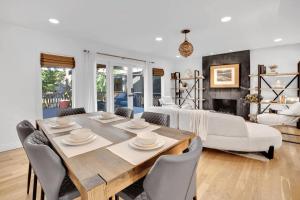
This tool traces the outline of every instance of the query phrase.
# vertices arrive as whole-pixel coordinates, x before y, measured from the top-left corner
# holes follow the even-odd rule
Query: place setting
[[[86,128],[79,128],[81,129],[72,130],[69,134],[57,137],[53,139],[67,157],[71,157],[74,156],[106,146],[112,144],[110,141],[100,136],[99,136],[90,129]]]
[[[178,140],[170,138],[170,137],[163,136],[151,131],[147,132],[143,132],[132,138],[123,142],[107,147],[108,150],[125,160],[130,163],[134,165],[137,165],[151,158],[160,152],[163,151],[178,142]]]
[[[100,111],[102,112],[98,113],[100,114],[96,116],[88,117],[94,120],[98,121],[102,123],[109,123],[120,120],[124,119],[125,118],[116,115],[113,113]]]
[[[113,126],[130,132],[137,134],[137,135],[142,133],[144,132],[148,132],[153,131],[160,128],[160,126],[152,124],[149,124],[151,123],[145,121],[145,119],[141,118],[137,118],[126,122],[117,124]]]
[[[75,122],[72,118],[68,117],[56,117],[58,118],[53,118],[47,121],[44,125],[47,130],[48,133],[51,134],[64,132],[69,131],[76,129],[81,128],[81,126]]]

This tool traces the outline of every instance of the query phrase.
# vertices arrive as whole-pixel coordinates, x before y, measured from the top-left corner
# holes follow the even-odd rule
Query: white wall
[[[262,64],[266,66],[270,66],[270,65],[274,64],[278,65],[278,72],[297,72],[297,65],[300,60],[300,44],[294,44],[292,45],[287,45],[253,50],[250,50],[251,74],[257,74],[257,68],[258,64]],[[268,79],[272,86],[275,82],[278,79],[282,80],[283,83],[286,84],[290,81],[292,77],[286,78],[277,78]],[[265,99],[269,99],[275,97],[272,91],[265,91],[261,94]],[[284,93],[288,96],[297,96],[297,90],[288,90]],[[251,88],[257,87],[257,77],[251,79]],[[257,109],[256,105],[252,104],[250,113],[256,113]],[[297,87],[296,82],[289,87]],[[275,107],[282,110],[282,106],[277,107]],[[267,87],[264,83],[261,87]]]
[[[37,119],[42,119],[42,106],[41,102],[42,96],[41,90],[40,67],[40,53],[45,52],[75,57],[76,65],[74,74],[75,96],[75,106],[87,106],[89,96],[85,94],[87,77],[85,75],[85,70],[82,66],[83,60],[83,49],[85,49],[119,55],[155,61],[154,66],[162,66],[169,70],[172,66],[172,62],[159,58],[154,58],[150,56],[111,47],[106,45],[74,38],[63,37],[55,34],[42,32],[6,23],[0,21],[0,89],[1,93],[0,102],[0,108],[1,112],[0,121],[0,151],[21,147],[19,141],[15,128],[16,124],[22,120],[27,119],[33,122]],[[165,78],[164,89],[163,91],[168,92],[169,84],[169,73],[167,69]]]

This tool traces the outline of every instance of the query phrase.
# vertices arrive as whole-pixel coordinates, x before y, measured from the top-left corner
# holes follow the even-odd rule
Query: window
[[[164,70],[159,68],[154,68],[152,69],[153,79],[153,105],[155,106],[159,106],[159,100],[161,97],[161,78],[164,74]]]
[[[43,118],[48,118],[57,116],[59,109],[63,109],[67,108],[72,107],[72,70],[75,66],[74,58],[70,57],[59,56],[47,54],[41,54],[41,64],[42,94]]]

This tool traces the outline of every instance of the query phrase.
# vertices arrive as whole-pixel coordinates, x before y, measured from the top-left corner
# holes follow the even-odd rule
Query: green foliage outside
[[[71,100],[72,89],[71,84],[71,80],[65,79],[66,76],[68,72],[67,70],[49,69],[42,69],[42,89],[43,95],[47,94],[51,94],[58,93],[63,95],[64,97],[65,98]]]
[[[103,100],[105,98],[106,88],[106,77],[105,72],[98,71],[97,76],[96,83],[97,91],[98,95],[97,95],[100,100]]]
[[[42,69],[42,91],[45,95],[47,93],[51,93],[55,92],[58,87],[63,81],[65,77],[66,74],[65,71],[53,70],[46,69]]]

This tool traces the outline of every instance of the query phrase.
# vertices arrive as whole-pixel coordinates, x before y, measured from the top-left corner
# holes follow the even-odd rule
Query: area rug
[[[261,154],[263,153],[252,153],[236,152],[228,151],[224,151],[224,152],[239,156],[251,159],[253,159],[264,162],[268,162],[270,160],[267,158],[263,155]]]

